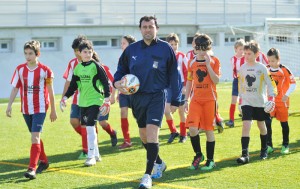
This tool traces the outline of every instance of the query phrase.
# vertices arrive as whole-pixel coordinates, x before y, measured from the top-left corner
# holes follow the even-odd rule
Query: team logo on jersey
[[[248,87],[251,87],[256,80],[256,79],[255,75],[247,75],[245,79],[246,79]]]
[[[40,86],[28,85],[25,84],[24,87],[24,91],[27,93],[35,94],[39,93],[40,89]]]
[[[198,82],[203,82],[204,78],[207,76],[207,72],[205,71],[200,70],[202,69],[198,69],[196,72],[198,80]]]
[[[80,75],[80,77],[84,79],[85,78],[90,79],[92,77],[89,75]]]
[[[158,66],[159,62],[157,61],[153,61],[153,68],[158,68]]]

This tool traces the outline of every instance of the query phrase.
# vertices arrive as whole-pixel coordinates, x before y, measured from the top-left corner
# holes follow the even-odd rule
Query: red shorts
[[[203,130],[214,130],[214,126],[213,125],[215,117],[216,111],[216,101],[201,101],[193,100],[193,98],[189,105],[189,110],[186,121],[186,127],[195,127],[199,128]]]

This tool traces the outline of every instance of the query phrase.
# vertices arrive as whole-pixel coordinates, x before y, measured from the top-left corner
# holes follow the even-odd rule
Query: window
[[[0,53],[3,53],[12,52],[12,40],[10,39],[0,39]]]
[[[88,37],[92,42],[95,49],[97,49],[105,47],[120,47],[120,40],[118,36],[118,38],[114,37],[106,37],[108,38],[101,37],[97,38],[99,37]]]
[[[187,37],[187,44],[191,45],[194,37]]]
[[[117,39],[111,39],[111,46],[114,47],[119,47],[119,40]]]
[[[245,36],[245,42],[249,42],[251,40],[251,36]]]
[[[287,37],[283,36],[276,36],[276,41],[279,42],[287,42],[287,40],[288,42]]]
[[[59,43],[60,45],[59,41],[60,42],[59,38],[37,38],[33,40],[38,40],[40,42],[41,46],[41,51],[58,51],[59,49]]]
[[[95,47],[106,46],[108,45],[108,41],[92,40],[94,41],[92,41],[93,43],[94,48]]]
[[[235,42],[240,39],[244,39],[246,42],[251,40],[251,36],[235,35],[226,35],[224,41],[225,41],[225,45],[230,46],[230,45],[234,45]]]

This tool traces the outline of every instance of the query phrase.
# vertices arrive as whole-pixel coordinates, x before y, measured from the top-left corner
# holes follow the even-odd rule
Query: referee
[[[128,46],[120,57],[117,70],[114,76],[114,87],[124,92],[124,86],[120,80],[125,74],[132,74],[138,77],[140,83],[140,87],[137,93],[131,95],[132,111],[139,128],[140,137],[147,152],[147,164],[145,173],[139,186],[140,189],[152,187],[152,178],[158,178],[162,177],[162,172],[166,170],[166,165],[161,159],[158,154],[159,150],[159,142],[158,137],[164,113],[166,96],[164,90],[170,86],[172,90],[171,112],[174,113],[180,104],[181,98],[182,83],[174,51],[168,43],[157,38],[158,26],[156,17],[152,16],[143,16],[139,22],[139,26],[143,39]],[[151,174],[153,169],[153,174]]]

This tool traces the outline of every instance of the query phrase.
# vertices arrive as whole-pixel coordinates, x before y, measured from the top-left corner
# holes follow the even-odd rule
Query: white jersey
[[[249,63],[246,63],[242,65],[238,73],[239,89],[239,95],[242,99],[242,106],[245,105],[249,105],[253,107],[263,107],[265,103],[267,100],[267,90],[268,92],[268,96],[272,96],[275,97],[277,93],[276,90],[276,85],[269,72],[266,67],[262,64],[257,62],[253,65],[249,65]]]

